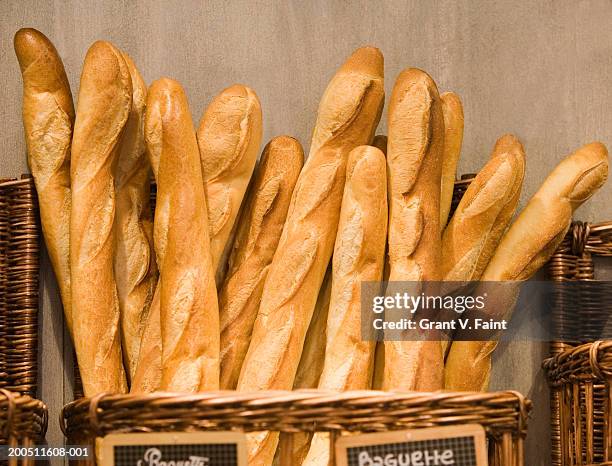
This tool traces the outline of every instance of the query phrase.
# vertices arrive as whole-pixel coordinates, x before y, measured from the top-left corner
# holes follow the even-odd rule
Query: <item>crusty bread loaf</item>
[[[74,340],[85,396],[91,396],[101,392],[123,393],[128,390],[123,366],[120,339],[120,319],[118,298],[113,268],[113,249],[115,200],[113,171],[117,158],[120,138],[131,108],[132,86],[129,71],[121,52],[108,42],[98,41],[91,46],[87,53],[81,77],[72,148],[71,174],[72,206],[70,229],[70,243],[73,327]]]
[[[332,275],[330,266],[327,270],[320,289],[309,327],[306,334],[304,344],[293,387],[295,389],[314,389],[318,387],[319,380],[322,372],[325,356],[327,332],[327,323],[329,307],[331,297]]]
[[[310,155],[298,179],[281,239],[268,273],[258,314],[254,327],[251,342],[241,372],[238,384],[238,390],[288,389],[292,388],[307,329],[310,322],[320,287],[332,253],[339,216],[346,171],[346,162],[350,150],[371,140],[380,117],[384,98],[383,75],[383,57],[377,49],[370,47],[359,48],[344,64],[327,87],[320,106]],[[276,433],[249,436],[249,465],[267,465],[272,461],[278,438]]]
[[[441,103],[435,83],[425,72],[415,69],[406,69],[398,77],[391,96],[388,118],[388,154],[389,228],[388,239],[389,245],[390,281],[433,281],[441,279],[440,188],[444,127]],[[383,381],[383,390],[436,390],[443,386],[443,360],[441,343],[434,341],[421,341],[411,337],[401,341],[385,340],[385,359]],[[412,292],[420,293],[420,289]]]
[[[388,140],[387,136],[383,135],[377,135],[373,138],[372,145],[372,146],[377,148],[382,151],[385,156],[386,156],[387,152],[387,146]]]
[[[197,134],[207,201],[213,264],[219,282],[224,266],[222,259],[255,165],[262,137],[262,119],[259,99],[253,90],[243,85],[233,85],[217,95],[206,109],[201,119]]]
[[[70,149],[75,115],[70,88],[62,62],[55,48],[48,38],[36,29],[19,29],[14,38],[14,46],[21,70],[23,82],[23,121],[28,157],[28,164],[35,181],[38,197],[42,228],[46,246],[59,287],[64,310],[65,319],[68,329],[72,334],[69,239],[71,202],[70,183]]]
[[[291,137],[281,136],[272,139],[265,148],[245,201],[229,261],[229,268],[219,295],[221,339],[221,381],[220,385],[222,389],[235,389],[244,357],[247,351],[253,326],[257,313],[266,276],[281,235],[293,191],[303,164],[303,150],[298,141]]]
[[[123,57],[130,73],[133,91],[131,108],[120,145],[119,154],[115,174],[115,194],[116,198],[115,219],[115,248],[114,267],[121,318],[121,330],[123,354],[128,380],[134,376],[146,320],[157,281],[157,270],[153,250],[153,229],[150,205],[150,165],[145,153],[144,128],[144,115],[147,89],[143,79],[129,56],[123,52]]]
[[[386,242],[387,204],[386,163],[384,155],[380,150],[369,146],[359,146],[350,153],[347,169],[347,177],[333,258],[332,290],[327,328],[327,340],[324,366],[319,383],[319,388],[343,391],[368,389],[371,381],[375,342],[361,339],[361,282],[379,282],[382,277]]]
[[[444,280],[457,282],[479,280],[512,218],[519,200],[524,176],[525,154],[520,141],[511,135],[506,135],[499,139],[493,151],[493,156],[478,174],[467,189],[458,206],[442,237],[442,274]]]
[[[452,92],[446,92],[440,95],[442,106],[442,111],[444,119],[444,147],[442,157],[441,191],[440,204],[440,228],[443,231],[447,223],[451,207],[456,176],[457,165],[460,157],[463,138],[464,124],[463,105],[458,95]]]
[[[503,237],[481,278],[482,281],[516,281],[527,280],[545,264],[561,242],[570,226],[573,212],[602,186],[607,178],[608,168],[607,149],[602,143],[591,143],[581,148],[561,162],[551,173]],[[491,367],[491,355],[497,345],[497,341],[453,341],[447,358],[445,372],[445,388],[452,390],[466,390],[481,391],[488,389]]]
[[[341,391],[370,389],[374,358],[375,342],[361,339],[361,286],[363,282],[378,282],[382,278],[386,240],[387,209],[386,164],[384,155],[379,149],[368,146],[359,146],[350,153],[347,169],[347,176],[333,258],[333,271],[332,290],[327,329],[327,339],[323,371],[319,383],[319,388]],[[315,434],[304,464],[327,466],[329,461],[329,440],[320,434]]]
[[[157,198],[160,206],[167,206],[167,215],[161,224],[155,217],[155,240],[160,239],[161,250],[155,245],[160,267],[160,312],[162,351],[162,372],[161,389],[168,391],[194,392],[219,388],[219,327],[217,298],[211,254],[205,194],[197,143],[186,96],[181,86],[174,80],[163,78],[152,83],[147,99],[146,133],[150,135],[152,126],[161,128],[160,146],[153,150],[159,152],[158,185]]]

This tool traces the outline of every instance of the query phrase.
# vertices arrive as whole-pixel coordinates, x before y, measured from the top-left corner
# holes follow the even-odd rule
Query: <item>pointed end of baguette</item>
[[[524,154],[524,148],[521,142],[515,135],[511,134],[505,134],[499,138],[496,142],[492,154],[492,158],[502,154],[516,152]]]
[[[461,99],[457,93],[450,91],[448,91],[441,94],[440,95],[445,114],[453,113],[457,115],[459,118],[463,119],[463,107]]]
[[[353,72],[382,78],[384,75],[384,58],[382,53],[378,48],[370,46],[366,46],[358,49],[350,56],[342,66],[340,72]]]
[[[302,147],[298,140],[293,137],[285,135],[275,136],[268,142],[267,147],[271,150],[287,150],[294,151],[298,153],[302,151]]]
[[[406,68],[399,74],[395,83],[394,90],[399,89],[407,89],[416,86],[429,89],[431,95],[439,95],[435,82],[431,76],[423,70],[416,68]]]
[[[47,52],[51,51],[55,54],[55,49],[47,37],[36,29],[30,28],[22,28],[14,35],[14,48],[22,71],[26,68],[39,57],[41,53],[41,49]]]

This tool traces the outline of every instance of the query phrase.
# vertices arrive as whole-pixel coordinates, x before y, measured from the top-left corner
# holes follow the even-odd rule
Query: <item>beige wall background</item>
[[[0,81],[0,110],[3,138],[0,175],[17,175],[27,170],[20,114],[21,79],[12,47],[12,36],[19,27],[36,27],[49,36],[63,57],[73,91],[76,97],[82,61],[89,45],[97,39],[110,40],[131,54],[148,83],[161,76],[175,77],[185,86],[196,122],[213,95],[236,81],[255,88],[263,104],[265,139],[280,134],[294,135],[307,147],[319,98],[336,68],[358,45],[373,44],[385,54],[386,89],[389,96],[396,75],[406,66],[419,67],[430,72],[442,90],[456,90],[464,100],[466,128],[460,172],[476,171],[486,160],[496,138],[509,131],[521,137],[529,157],[522,204],[559,160],[581,145],[596,139],[612,144],[612,2],[608,0],[590,1],[374,1],[198,1],[4,0],[0,5]],[[496,356],[492,388],[517,389],[530,396],[536,404],[527,450],[529,466],[548,464],[547,389],[539,367],[547,349],[541,344],[517,343],[501,347]],[[45,261],[41,287],[42,297],[41,397],[51,406],[49,444],[57,445],[62,438],[56,423],[58,408],[71,397],[68,376],[71,357],[64,335],[54,280]],[[594,221],[612,218],[612,182],[576,214],[579,219]],[[387,126],[383,120],[379,133]]]

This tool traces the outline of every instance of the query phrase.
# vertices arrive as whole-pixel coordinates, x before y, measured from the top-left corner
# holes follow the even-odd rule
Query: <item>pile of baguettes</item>
[[[261,107],[254,91],[240,84],[229,87],[212,100],[195,130],[183,88],[174,80],[162,78],[147,88],[130,57],[107,42],[96,42],[89,48],[82,71],[76,115],[63,65],[53,45],[38,31],[24,28],[15,35],[15,48],[24,80],[23,114],[29,164],[36,181],[45,240],[59,284],[67,323],[74,341],[85,393],[173,391],[290,389],[295,388],[415,390],[486,390],[495,342],[388,341],[378,347],[360,337],[360,282],[383,280],[526,280],[548,260],[569,227],[573,212],[605,182],[608,167],[606,146],[591,142],[560,162],[509,228],[521,193],[525,163],[524,147],[510,134],[499,138],[487,163],[467,190],[452,219],[447,223],[463,132],[462,103],[454,93],[439,94],[434,81],[423,71],[407,68],[396,78],[388,112],[388,139],[374,135],[384,106],[383,58],[379,50],[366,46],[354,52],[333,77],[321,99],[306,165],[300,143],[287,135],[271,139],[255,169],[262,131]],[[327,445],[320,436],[295,444],[296,463],[324,464]],[[251,464],[270,464],[279,439],[272,433],[251,437]],[[157,203],[152,223],[149,201],[151,171],[157,183]]]

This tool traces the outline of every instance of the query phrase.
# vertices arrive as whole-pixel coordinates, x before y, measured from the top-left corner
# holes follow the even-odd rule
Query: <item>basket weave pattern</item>
[[[90,399],[85,398],[69,403],[62,412],[62,428],[70,443],[93,445],[95,439],[111,433],[180,431],[238,430],[246,432],[268,430],[289,433],[326,431],[332,433],[332,439],[344,432],[372,432],[473,423],[481,424],[485,428],[489,441],[489,466],[523,466],[523,445],[531,403],[516,392],[471,393],[467,392],[403,393],[372,391],[352,391],[340,393],[320,390],[298,390],[294,391],[234,392],[212,392],[189,395],[162,393],[147,395],[101,395]]]
[[[552,357],[543,363],[547,371],[551,390],[552,466],[612,465],[612,404],[610,388],[612,377],[612,341],[590,343],[578,340],[551,342]],[[569,334],[566,330],[580,325],[580,334],[588,338],[590,334],[596,337],[606,322],[612,307],[612,293],[605,284],[596,280],[594,256],[612,256],[612,222],[593,225],[576,221],[549,263],[548,270],[552,280],[559,282],[574,281],[583,281],[578,294],[571,289],[560,287],[554,297],[554,323],[558,334]]]
[[[21,179],[0,181],[0,386],[15,392],[35,396],[37,371],[39,267],[40,239],[37,202],[33,180],[30,176],[24,175]]]
[[[48,421],[48,412],[44,403],[25,395],[21,395],[4,389],[0,389],[0,445],[6,445],[14,447],[19,446],[28,447],[40,443],[44,437],[46,432]],[[8,462],[12,466],[30,466],[34,465],[34,459],[15,460]]]

